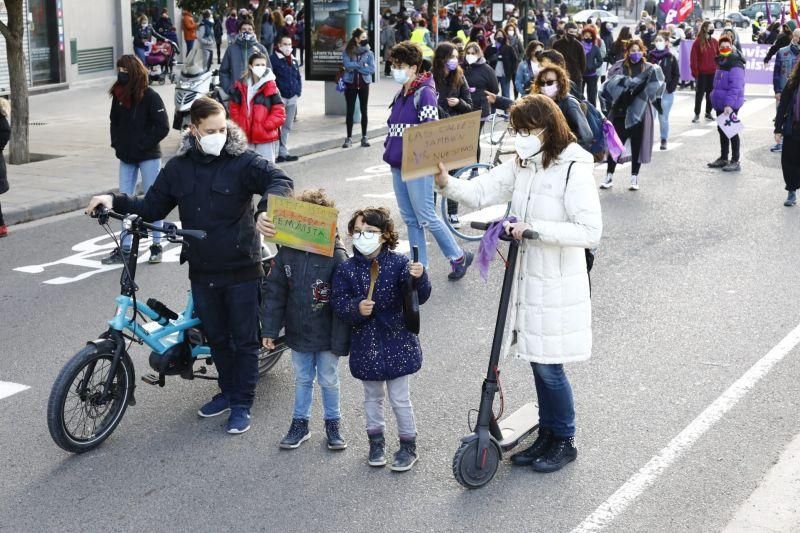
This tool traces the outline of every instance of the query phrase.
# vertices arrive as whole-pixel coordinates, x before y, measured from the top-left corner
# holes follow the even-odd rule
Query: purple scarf
[[[603,124],[604,135],[607,145],[608,153],[614,161],[618,161],[620,157],[624,154],[625,150],[624,144],[621,141],[613,125],[610,121],[606,120]]]
[[[488,281],[488,274],[490,263],[493,259],[497,250],[497,244],[503,231],[505,231],[504,223],[507,222],[513,223],[518,221],[515,216],[510,216],[506,218],[490,222],[489,228],[485,233],[480,242],[477,256],[475,262],[477,268],[484,281]]]
[[[581,41],[585,54],[587,55],[591,52],[593,44],[594,43],[587,43],[583,41]]]

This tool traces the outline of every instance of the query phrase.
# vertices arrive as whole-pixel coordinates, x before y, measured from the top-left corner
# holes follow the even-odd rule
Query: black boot
[[[370,466],[378,467],[382,467],[386,465],[385,448],[385,440],[383,434],[379,433],[380,434],[368,435],[370,447],[368,462]]]
[[[290,428],[286,436],[281,441],[279,446],[283,449],[296,449],[306,440],[310,439],[310,433],[308,427],[308,420],[304,419],[293,419],[291,423]]]
[[[327,447],[331,450],[342,450],[347,448],[347,443],[340,434],[339,419],[335,419],[333,420],[326,420],[325,424],[327,440]]]
[[[549,448],[553,439],[553,435],[551,430],[546,428],[540,428],[537,438],[531,446],[523,451],[514,454],[510,457],[512,464],[520,466],[529,466],[537,459],[543,455]]]
[[[399,472],[409,471],[419,458],[416,451],[416,441],[415,437],[410,439],[400,439],[400,449],[395,453],[394,460],[390,468],[392,471]]]
[[[577,450],[574,444],[574,438],[560,438],[556,437],[545,454],[534,461],[531,465],[534,471],[542,473],[549,473],[557,471],[576,459],[577,455]]]

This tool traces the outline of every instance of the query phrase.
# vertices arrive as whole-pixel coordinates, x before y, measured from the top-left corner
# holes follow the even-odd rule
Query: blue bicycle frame
[[[130,296],[120,295],[116,298],[117,308],[115,316],[108,323],[113,330],[120,331],[129,330],[136,337],[140,339],[155,352],[162,355],[170,348],[175,345],[184,342],[186,330],[200,325],[200,319],[194,316],[194,305],[192,295],[190,291],[186,307],[177,320],[170,320],[164,317],[145,304],[137,300],[135,304],[137,310],[145,316],[154,321],[159,327],[152,330],[136,322],[135,316],[128,318],[128,311],[135,305],[133,300]],[[191,354],[194,359],[210,356],[210,348],[205,345],[193,346]]]

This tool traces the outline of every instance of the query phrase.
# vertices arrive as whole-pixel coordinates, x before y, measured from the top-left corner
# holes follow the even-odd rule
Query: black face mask
[[[366,39],[359,41],[360,46],[362,46],[363,47],[368,45],[369,41]]]
[[[129,73],[125,72],[118,72],[117,78],[117,82],[122,85],[126,85],[129,81],[130,77]]]

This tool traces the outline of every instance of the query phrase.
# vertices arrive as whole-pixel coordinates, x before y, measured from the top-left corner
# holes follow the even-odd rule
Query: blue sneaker
[[[230,434],[240,434],[249,430],[251,417],[249,408],[241,407],[233,407],[227,423],[227,432]]]
[[[770,148],[770,152],[777,153],[783,152],[782,151],[782,143],[778,143],[776,144]]]
[[[205,418],[215,417],[231,409],[228,401],[222,393],[220,393],[211,398],[213,399],[201,407],[198,412],[198,416]]]
[[[475,255],[469,251],[465,251],[463,256],[459,259],[454,261],[450,261],[452,270],[450,274],[448,274],[448,279],[452,281],[457,281],[464,277],[469,267],[472,263]]]

